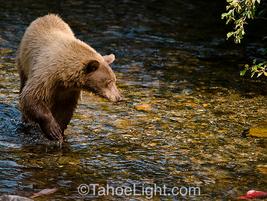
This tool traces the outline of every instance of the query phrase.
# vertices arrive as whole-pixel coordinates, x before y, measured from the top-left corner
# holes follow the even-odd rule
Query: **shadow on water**
[[[16,131],[19,125],[19,119],[20,113],[17,108],[4,104],[0,104],[0,123],[1,121],[0,128],[0,143],[1,149],[6,148],[18,148],[20,147],[19,142],[19,136],[18,136]]]
[[[225,28],[220,19],[220,14],[224,8],[223,1],[159,1],[151,0],[141,3],[137,1],[75,1],[68,0],[64,1],[6,1],[0,0],[0,154],[0,194],[10,193],[27,196],[41,189],[58,187],[60,191],[42,200],[83,200],[76,190],[80,183],[99,183],[100,185],[125,186],[148,184],[166,185],[170,188],[176,186],[201,186],[201,196],[193,197],[189,200],[230,200],[250,189],[264,190],[267,186],[265,174],[258,170],[259,165],[266,164],[266,141],[262,139],[240,138],[242,131],[252,125],[267,118],[266,81],[239,77],[239,69],[247,57],[246,47],[232,45],[224,40]],[[49,12],[59,13],[71,26],[78,37],[90,44],[103,54],[115,53],[117,60],[113,67],[119,79],[119,84],[127,101],[120,104],[113,104],[85,92],[66,133],[67,139],[61,150],[56,144],[50,143],[34,128],[21,125],[18,108],[18,97],[19,79],[14,64],[15,51],[28,24],[37,17],[47,14]],[[85,200],[143,200],[144,196],[116,197],[109,196],[96,197],[90,195]],[[135,106],[145,104],[152,107],[146,111],[139,111]],[[158,197],[152,200],[175,200],[179,197]]]
[[[36,125],[32,123],[33,124],[25,124],[21,122],[21,116],[20,112],[17,107],[15,107],[11,105],[4,104],[0,104],[0,143],[1,149],[7,149],[11,148],[18,149],[24,146],[30,145],[34,145],[34,146],[39,144],[46,145],[56,144],[58,143],[53,143],[45,138],[42,134],[40,128]]]

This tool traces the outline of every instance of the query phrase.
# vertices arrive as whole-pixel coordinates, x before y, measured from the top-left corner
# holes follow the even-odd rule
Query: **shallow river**
[[[98,184],[102,186],[109,185],[113,187],[137,185],[139,194],[142,186],[166,185],[168,193],[174,187],[198,187],[202,190],[199,196],[154,196],[152,200],[233,200],[250,189],[267,190],[267,174],[260,171],[258,167],[267,163],[266,140],[240,136],[244,130],[266,119],[267,115],[266,82],[239,77],[240,64],[244,61],[244,48],[235,46],[225,42],[225,28],[219,18],[224,6],[212,1],[187,1],[183,0],[169,1],[147,1],[141,4],[134,1],[88,1],[52,1],[48,3],[41,1],[7,1],[0,0],[0,172],[0,194],[14,194],[28,197],[35,192],[48,188],[59,188],[56,193],[35,200],[147,200],[146,196],[95,196],[91,194],[83,198],[78,194],[77,187],[81,184]],[[103,54],[115,53],[117,59],[113,66],[118,78],[118,84],[125,98],[125,102],[114,104],[88,93],[84,93],[74,116],[66,132],[66,140],[61,149],[56,143],[51,143],[42,137],[41,133],[21,123],[18,102],[19,79],[14,63],[15,52],[22,35],[29,23],[37,17],[49,12],[58,12],[69,23],[78,37],[90,44]]]

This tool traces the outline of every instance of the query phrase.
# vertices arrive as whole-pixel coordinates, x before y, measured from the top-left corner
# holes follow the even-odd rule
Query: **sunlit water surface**
[[[176,186],[197,186],[201,188],[201,195],[196,197],[166,196],[156,196],[152,200],[231,200],[251,189],[267,190],[267,175],[258,170],[258,165],[267,164],[266,139],[241,138],[242,131],[265,119],[267,115],[266,82],[246,79],[239,77],[239,63],[242,63],[244,50],[232,46],[224,40],[225,34],[222,24],[218,23],[221,11],[214,1],[210,3],[195,1],[189,2],[181,0],[163,2],[150,0],[142,4],[132,1],[89,1],[71,1],[44,3],[40,1],[1,1],[0,14],[0,169],[0,194],[12,194],[27,196],[42,189],[56,187],[60,189],[54,194],[36,199],[37,200],[146,200],[145,196],[123,196],[117,197],[109,196],[99,197],[90,195],[83,199],[77,192],[77,188],[81,183],[117,186],[128,186],[146,184],[166,185],[169,189]],[[90,44],[103,54],[115,53],[117,59],[113,66],[118,78],[118,84],[124,94],[125,102],[114,104],[88,93],[84,93],[74,116],[66,132],[66,140],[62,148],[44,139],[38,131],[21,123],[18,102],[19,79],[14,63],[15,51],[25,29],[32,20],[49,12],[58,12],[69,23],[78,37]],[[150,111],[138,111],[135,105],[148,104]]]

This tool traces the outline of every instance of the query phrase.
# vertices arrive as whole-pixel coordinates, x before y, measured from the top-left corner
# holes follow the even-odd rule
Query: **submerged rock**
[[[137,104],[139,105],[135,105],[135,109],[139,111],[143,111],[148,112],[152,110],[152,109],[151,105],[147,104]]]
[[[126,119],[119,119],[115,120],[113,124],[116,128],[123,129],[127,128],[128,127],[132,125],[130,124],[132,124],[130,120]]]
[[[259,123],[257,126],[253,127],[252,126],[249,130],[249,136],[258,137],[263,137],[267,138],[267,121],[266,121]]]
[[[4,196],[0,196],[0,201],[33,201],[33,200],[28,198],[14,195],[2,195]]]
[[[257,165],[257,170],[261,173],[265,175],[267,175],[267,164],[263,164],[265,165]]]

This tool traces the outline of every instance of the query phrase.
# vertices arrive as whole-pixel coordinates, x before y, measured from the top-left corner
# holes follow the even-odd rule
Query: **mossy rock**
[[[259,123],[257,126],[253,127],[252,126],[249,130],[249,136],[258,137],[260,137],[267,138],[267,121],[266,121]]]
[[[135,109],[139,111],[149,112],[153,109],[152,108],[150,104],[143,103],[145,104],[139,104],[134,106]]]
[[[259,165],[257,166],[257,170],[261,173],[265,175],[267,175],[267,164],[263,165]]]
[[[127,119],[118,119],[116,120],[115,120],[113,124],[116,128],[123,129],[127,128],[132,125],[131,121]]]

